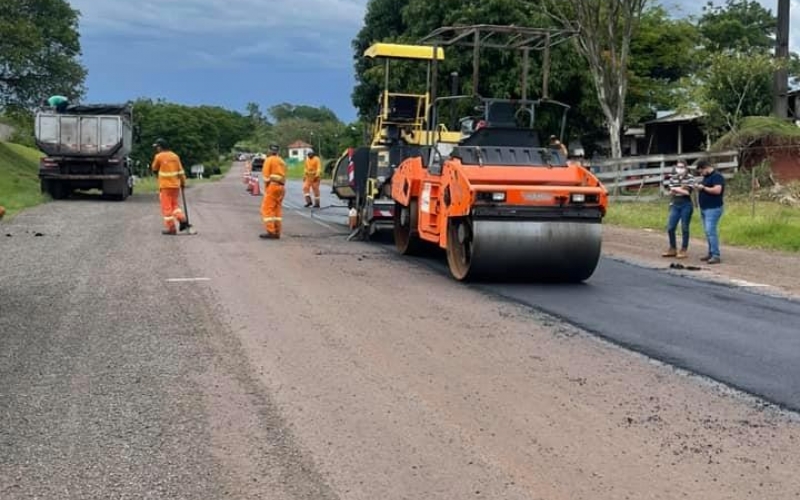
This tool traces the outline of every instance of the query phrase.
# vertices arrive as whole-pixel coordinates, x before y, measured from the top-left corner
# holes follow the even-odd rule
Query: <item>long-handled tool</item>
[[[183,187],[181,187],[181,193],[183,205],[183,209],[186,219],[187,220],[179,222],[179,231],[182,232],[186,229],[186,234],[191,235],[196,235],[197,231],[193,228],[189,221],[189,217],[188,208],[186,201],[185,195],[185,191]]]

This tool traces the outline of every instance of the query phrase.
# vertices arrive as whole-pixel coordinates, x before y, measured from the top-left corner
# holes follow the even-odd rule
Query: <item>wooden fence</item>
[[[731,178],[739,168],[739,151],[735,150],[714,153],[702,152],[668,155],[635,156],[596,161],[591,162],[591,169],[608,190],[612,200],[619,201],[644,201],[657,199],[667,194],[662,185],[663,179],[673,172],[674,165],[680,160],[690,166],[700,159],[708,159],[721,174],[727,179]],[[644,188],[649,188],[646,195],[641,194]],[[657,188],[657,194],[652,194],[653,188]]]

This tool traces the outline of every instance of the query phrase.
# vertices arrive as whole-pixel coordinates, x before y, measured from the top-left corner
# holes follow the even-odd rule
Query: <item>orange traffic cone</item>
[[[254,177],[253,180],[253,189],[251,193],[254,196],[258,196],[261,194],[260,189],[260,182],[258,178],[259,177]]]
[[[356,228],[358,223],[358,213],[356,209],[352,207],[349,211],[348,217],[349,227],[351,230]]]
[[[252,193],[253,187],[253,180],[251,176],[247,178],[246,191]]]

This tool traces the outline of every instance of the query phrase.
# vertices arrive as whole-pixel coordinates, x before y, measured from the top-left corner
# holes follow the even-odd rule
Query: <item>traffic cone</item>
[[[258,196],[261,194],[260,187],[260,181],[258,177],[254,177],[253,182],[253,189],[251,193],[254,196]]]
[[[246,191],[250,193],[252,193],[253,189],[253,180],[252,176],[249,176],[247,180]]]
[[[358,214],[356,209],[355,208],[351,208],[349,212],[349,227],[351,230],[356,228],[357,227],[358,219]]]

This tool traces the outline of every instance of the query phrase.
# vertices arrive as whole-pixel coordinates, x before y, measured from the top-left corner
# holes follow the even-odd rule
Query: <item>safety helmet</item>
[[[309,150],[307,155],[310,157],[312,157],[316,156],[316,152],[312,149],[313,150]]]
[[[272,152],[276,153],[279,152],[279,146],[275,144],[273,144],[269,146],[269,151]]]
[[[157,147],[166,148],[167,146],[167,142],[165,139],[161,138],[157,138],[153,143],[153,147]]]

